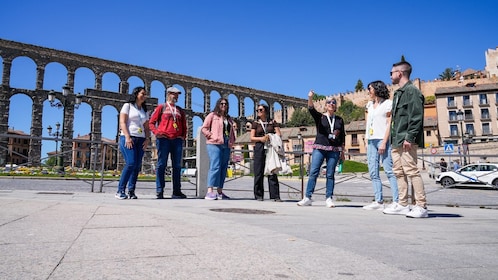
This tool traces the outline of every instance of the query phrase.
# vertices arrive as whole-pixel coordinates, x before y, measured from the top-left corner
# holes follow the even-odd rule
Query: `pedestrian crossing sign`
[[[445,144],[444,147],[444,152],[448,154],[452,154],[454,151],[454,147],[452,143],[448,143],[450,144]]]

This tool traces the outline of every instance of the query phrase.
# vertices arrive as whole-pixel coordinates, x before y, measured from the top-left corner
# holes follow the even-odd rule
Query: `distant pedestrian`
[[[459,159],[455,159],[454,162],[453,166],[453,170],[455,171],[460,168]]]
[[[384,214],[392,214],[405,215],[412,218],[428,218],[428,213],[426,203],[426,195],[423,180],[417,165],[417,149],[424,146],[424,131],[423,127],[424,111],[424,97],[419,89],[414,86],[410,79],[412,68],[408,62],[403,61],[393,65],[391,72],[390,72],[392,83],[399,86],[394,95],[392,111],[390,140],[392,145],[393,170],[397,178],[399,194],[399,203],[384,209]],[[412,210],[408,202],[408,181],[410,181],[414,191],[414,196],[416,203]]]
[[[441,158],[439,165],[440,165],[441,172],[446,172],[447,170],[447,162],[445,162],[444,158]]]
[[[122,171],[117,192],[115,197],[119,199],[137,199],[135,192],[136,184],[142,164],[142,159],[146,148],[148,147],[150,139],[150,133],[148,125],[148,119],[147,110],[145,102],[147,98],[147,93],[144,87],[136,87],[132,92],[132,100],[122,106],[119,116],[120,135],[119,142],[119,148],[125,161],[125,165]],[[127,196],[125,190],[128,183],[128,194]]]

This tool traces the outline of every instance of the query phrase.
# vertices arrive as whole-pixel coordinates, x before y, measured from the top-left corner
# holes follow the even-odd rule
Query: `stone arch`
[[[10,72],[9,81],[10,79],[9,87],[29,89],[33,90],[36,89],[36,80],[37,67],[36,63],[33,59],[28,56],[18,56],[12,60],[11,68]]]
[[[119,93],[120,80],[118,75],[116,73],[112,72],[105,72],[102,77],[102,90],[110,92]]]
[[[47,98],[48,91],[43,89],[45,66],[52,62],[57,62],[65,66],[67,70],[67,76],[64,83],[74,88],[75,82],[75,74],[78,68],[87,68],[94,73],[94,85],[90,86],[85,83],[83,101],[90,105],[92,109],[92,140],[100,141],[102,132],[101,120],[102,116],[102,106],[107,105],[112,105],[120,108],[123,102],[127,101],[129,89],[128,77],[135,76],[141,79],[147,89],[151,87],[154,80],[163,84],[165,88],[171,85],[177,85],[183,91],[179,105],[185,108],[190,130],[187,137],[187,146],[192,147],[193,143],[192,122],[195,117],[203,118],[212,108],[211,92],[217,92],[221,96],[229,97],[233,95],[238,102],[238,106],[229,106],[237,109],[238,115],[233,117],[243,121],[254,116],[254,106],[260,99],[275,100],[285,100],[282,106],[283,116],[289,106],[306,106],[306,100],[265,91],[229,84],[163,71],[81,55],[17,42],[0,39],[0,52],[2,56],[2,84],[0,92],[0,134],[6,134],[8,127],[8,114],[5,110],[9,105],[9,98],[11,91],[24,92],[33,97],[33,121],[36,115],[39,120],[43,112],[43,106],[36,108],[37,104],[42,104]],[[12,61],[18,57],[27,57],[35,62],[33,80],[36,86],[22,86],[18,88],[11,86]],[[73,138],[72,132],[74,113],[74,107],[69,105],[64,114],[66,121],[65,125],[68,129],[64,137]],[[41,123],[34,122],[31,129],[31,135],[41,135],[42,130]],[[203,98],[192,100],[192,93],[196,88],[203,92]],[[147,105],[152,108],[157,104],[158,98],[151,97],[147,101]],[[54,89],[59,100],[63,99],[60,87]],[[8,138],[0,138],[0,145],[5,146]],[[5,152],[0,150],[0,161],[5,158]],[[202,110],[197,110],[196,103],[202,103]],[[70,103],[74,102],[74,97],[68,97],[66,101]],[[116,78],[109,81],[109,75]]]

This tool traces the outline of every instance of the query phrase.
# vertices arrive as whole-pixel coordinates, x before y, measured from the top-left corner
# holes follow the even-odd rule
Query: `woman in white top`
[[[380,161],[389,180],[392,194],[393,203],[398,201],[398,188],[396,178],[392,170],[391,146],[389,140],[392,103],[387,86],[381,81],[375,81],[368,84],[367,90],[371,99],[366,106],[367,113],[366,134],[366,140],[368,141],[367,150],[367,154],[369,173],[372,181],[375,199],[372,203],[362,207],[367,210],[384,210],[384,199],[382,191],[382,183],[379,175]]]
[[[137,199],[135,192],[135,187],[139,172],[141,168],[144,151],[149,144],[150,139],[150,135],[148,123],[149,119],[145,102],[147,98],[147,93],[144,87],[136,87],[132,93],[132,100],[128,103],[124,104],[120,112],[119,123],[121,132],[119,142],[119,147],[125,161],[125,165],[122,171],[120,180],[118,185],[118,189],[115,197],[119,199],[127,199],[128,197],[125,192],[126,186],[128,183],[129,199]]]

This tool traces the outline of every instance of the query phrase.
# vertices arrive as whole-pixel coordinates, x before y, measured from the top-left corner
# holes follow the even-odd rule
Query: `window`
[[[430,130],[427,130],[426,132],[426,136],[431,136],[431,134],[432,134]]]
[[[465,95],[464,97],[463,95],[463,106],[471,106],[472,104],[470,98],[470,96],[469,95]]]
[[[456,121],[458,120],[457,117],[456,111],[449,111],[449,120],[452,121]]]
[[[358,135],[356,134],[352,134],[352,145],[359,145],[358,140]]]
[[[482,126],[482,134],[484,135],[488,135],[492,133],[491,131],[490,124],[488,123],[483,123]]]
[[[448,107],[456,107],[455,100],[454,102],[454,97],[447,97]]]
[[[467,120],[472,120],[474,119],[473,114],[471,109],[467,110],[465,110],[464,113],[464,119]]]
[[[488,119],[490,118],[489,111],[487,108],[483,108],[485,109],[481,109],[481,119]]]
[[[466,124],[465,127],[465,133],[469,134],[470,135],[475,135],[474,126],[473,124]]]
[[[480,94],[479,97],[480,102],[479,104],[483,105],[488,104],[487,97],[487,95],[485,94]]]
[[[450,136],[458,136],[458,129],[457,125],[450,125]]]

